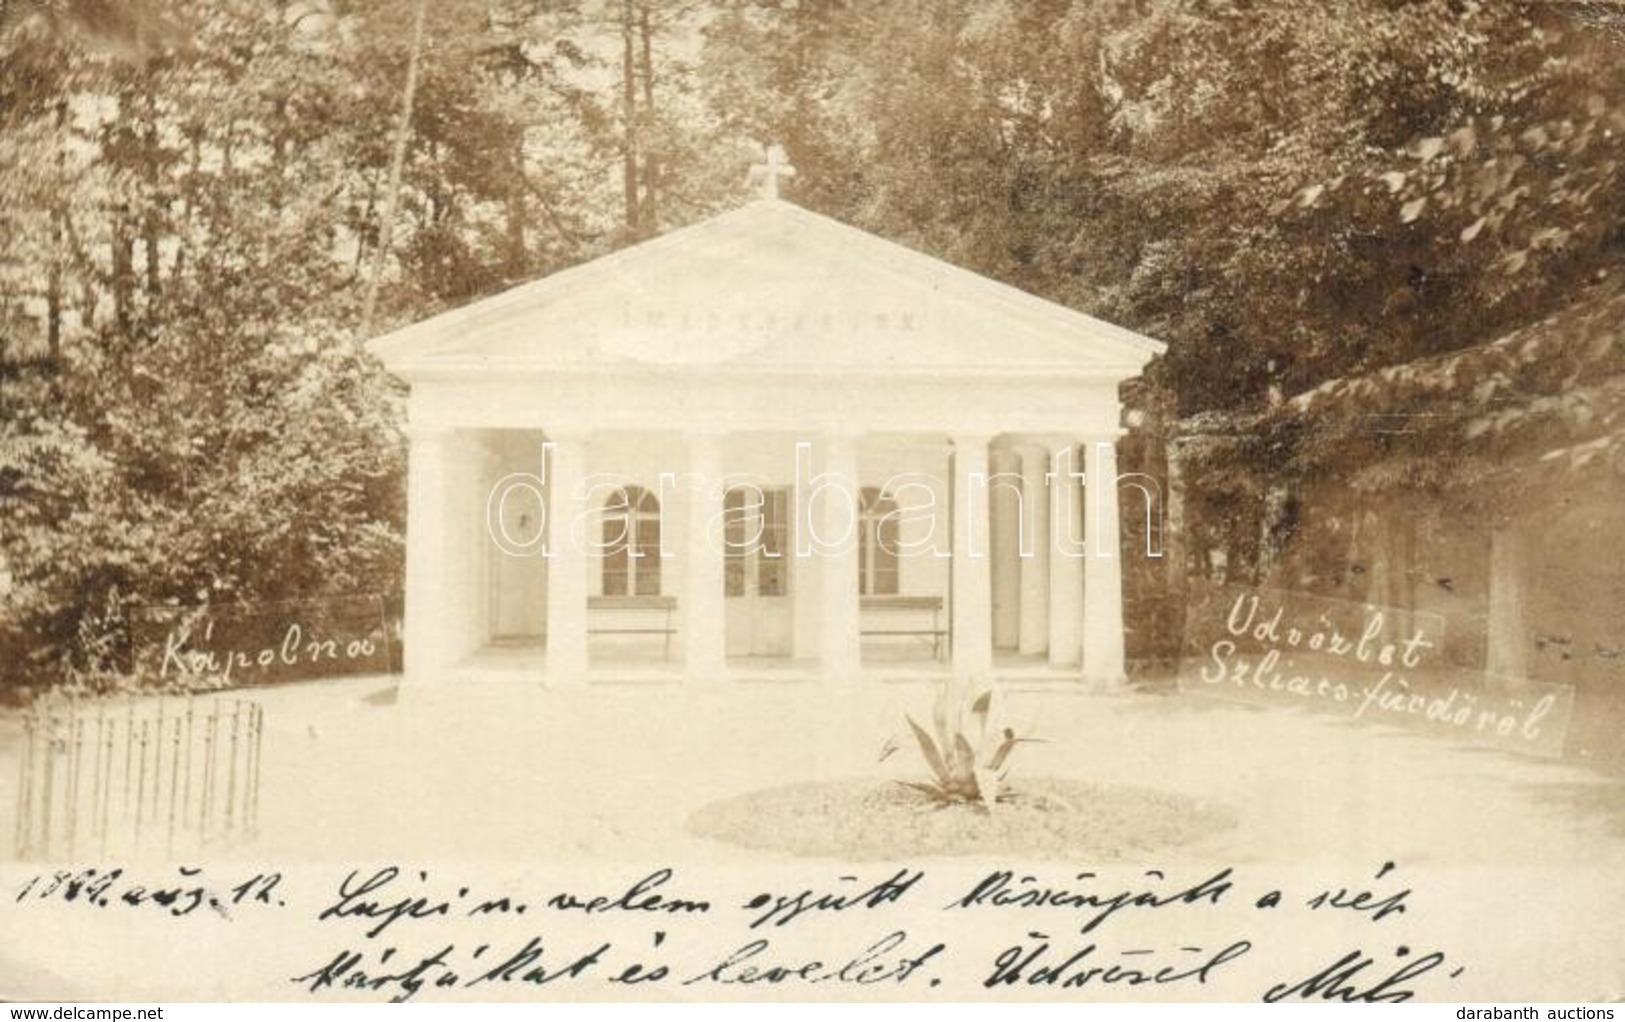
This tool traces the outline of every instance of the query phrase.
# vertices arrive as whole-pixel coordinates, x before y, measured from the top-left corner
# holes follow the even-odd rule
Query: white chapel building
[[[404,641],[408,685],[445,685],[472,678],[505,678],[559,688],[638,679],[699,686],[784,677],[840,686],[911,677],[1059,681],[1109,688],[1125,679],[1119,492],[1147,501],[1155,486],[1119,480],[1114,454],[1122,417],[1118,385],[1137,375],[1164,345],[773,198],[769,195],[716,217],[377,338],[370,347],[410,388],[408,525]]]

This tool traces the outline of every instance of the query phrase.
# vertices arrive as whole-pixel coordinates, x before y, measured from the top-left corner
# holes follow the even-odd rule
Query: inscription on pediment
[[[657,306],[627,304],[621,307],[619,325],[624,328],[681,333],[716,333],[723,332],[836,334],[841,333],[912,333],[923,317],[913,310],[876,308],[841,310],[799,310],[722,308],[674,304]]]

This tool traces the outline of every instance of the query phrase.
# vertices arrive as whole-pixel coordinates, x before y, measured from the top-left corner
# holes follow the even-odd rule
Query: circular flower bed
[[[710,804],[692,815],[687,825],[691,834],[749,848],[785,852],[797,856],[871,860],[930,855],[1015,855],[1096,860],[1122,859],[1183,844],[1234,826],[1236,817],[1224,807],[1183,796],[1148,790],[1057,779],[1036,779],[1021,784],[991,812],[979,805],[941,805],[900,783],[866,779],[795,784],[752,792]]]

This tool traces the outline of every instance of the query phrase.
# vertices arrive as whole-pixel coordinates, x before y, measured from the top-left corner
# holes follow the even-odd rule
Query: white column
[[[987,485],[989,436],[980,435],[954,436],[953,476],[952,627],[952,669],[958,678],[969,681],[986,681],[992,664],[992,635],[989,501]]]
[[[688,480],[682,617],[685,683],[698,687],[718,684],[723,678],[726,665],[726,615],[724,584],[724,524],[722,516],[721,437],[713,433],[697,432],[688,435]]]
[[[821,436],[823,486],[817,496],[819,521],[817,555],[821,562],[820,664],[825,678],[836,685],[857,684],[861,679],[860,593],[858,531],[860,485],[857,471],[856,438],[849,434],[831,432]]]
[[[1122,687],[1126,680],[1120,532],[1115,436],[1091,438],[1087,490],[1091,498],[1087,525],[1088,555],[1084,560],[1085,581],[1084,592],[1083,680],[1107,691]]]
[[[1082,492],[1078,473],[1084,470],[1077,447],[1068,440],[1058,440],[1052,445],[1049,474],[1050,498],[1049,586],[1048,607],[1049,616],[1048,641],[1049,663],[1053,668],[1076,669],[1081,663],[1084,571],[1083,560]]]
[[[789,537],[791,543],[789,581],[792,606],[792,655],[794,659],[810,663],[818,663],[822,655],[822,579],[819,556],[809,556],[804,547],[814,533],[822,535],[815,516],[818,502],[812,499],[815,487],[809,479],[819,470],[810,452],[804,474],[799,461],[792,491],[793,522]]]
[[[452,434],[448,429],[412,427],[408,430],[408,512],[403,647],[405,673],[412,684],[448,681],[449,658],[446,625],[449,600],[450,513],[452,496],[449,484]]]
[[[1046,482],[1049,460],[1047,448],[1028,445],[1020,451],[1022,470],[1022,510],[1020,540],[1020,628],[1019,651],[1026,655],[1043,654],[1048,646],[1048,625],[1049,569],[1052,545],[1049,534],[1049,494]]]
[[[548,501],[546,680],[556,688],[583,686],[587,683],[587,635],[588,543],[593,539],[584,533],[586,504],[585,456],[586,436],[579,434],[550,434],[545,479]]]
[[[477,519],[475,551],[471,559],[471,568],[474,573],[477,598],[473,602],[476,634],[480,645],[486,645],[497,632],[499,584],[496,559],[507,555],[502,553],[496,537],[491,534],[492,524],[488,511],[492,490],[500,475],[500,460],[487,443],[481,443],[476,446],[477,469],[474,474],[481,513]]]
[[[989,451],[989,463],[992,474],[989,481],[990,523],[989,553],[990,557],[993,642],[995,650],[1017,650],[1020,644],[1021,624],[1020,610],[1021,578],[1020,537],[1024,512],[1019,455],[1013,450],[995,447]]]
[[[479,446],[472,432],[453,434],[446,470],[447,539],[449,544],[446,581],[449,603],[445,604],[445,660],[453,665],[466,658],[483,644],[483,610],[490,593],[482,568],[488,552],[485,542]]]

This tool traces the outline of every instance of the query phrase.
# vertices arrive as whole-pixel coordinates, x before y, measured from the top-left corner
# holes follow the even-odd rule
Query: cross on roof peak
[[[750,169],[746,186],[755,189],[755,197],[761,199],[778,199],[780,192],[780,178],[787,178],[795,176],[796,170],[789,162],[784,149],[777,144],[767,145],[765,152],[765,162],[753,165]]]

